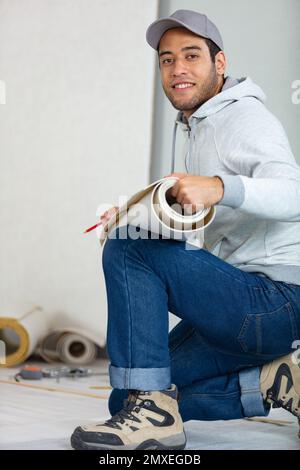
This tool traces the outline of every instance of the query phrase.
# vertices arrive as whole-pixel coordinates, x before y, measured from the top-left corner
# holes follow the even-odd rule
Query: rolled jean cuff
[[[170,387],[171,383],[171,376],[170,367],[154,368],[127,368],[117,367],[110,364],[109,369],[110,383],[113,388],[122,389],[132,389],[148,391],[153,390],[164,390]]]
[[[269,411],[269,406],[266,404],[264,404],[263,397],[260,388],[260,367],[254,367],[252,368],[246,369],[239,372],[239,381],[241,392],[241,402],[243,410],[244,417],[261,416],[266,416]]]

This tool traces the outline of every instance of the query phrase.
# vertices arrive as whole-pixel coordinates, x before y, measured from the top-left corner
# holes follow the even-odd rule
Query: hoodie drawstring
[[[191,125],[189,133],[189,141],[188,160],[188,164],[185,162],[186,171],[189,172],[190,167],[190,163],[192,160],[192,149],[193,145],[194,135],[195,119],[193,118],[192,117],[191,124]]]
[[[171,167],[171,173],[174,173],[175,169],[176,148],[176,142],[177,130],[179,121],[176,119],[174,123],[173,133],[172,146]],[[189,148],[188,152],[189,160],[190,162],[192,148],[193,138],[194,119],[193,118],[192,123],[190,128],[188,123],[187,123],[189,139]],[[188,172],[188,168],[186,164],[186,159],[185,162],[185,167],[187,172]]]
[[[171,169],[171,173],[174,173],[175,165],[175,160],[176,142],[176,138],[178,123],[177,119],[174,124],[173,132],[172,147],[172,154]]]

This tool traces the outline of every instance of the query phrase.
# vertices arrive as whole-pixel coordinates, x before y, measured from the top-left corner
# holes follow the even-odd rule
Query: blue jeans
[[[293,351],[293,342],[300,339],[300,286],[275,281],[255,273],[248,273],[236,268],[203,249],[187,250],[184,242],[165,239],[126,238],[127,226],[116,231],[118,239],[107,239],[104,247],[102,261],[106,284],[108,308],[107,341],[107,352],[110,360],[109,371],[112,390],[109,400],[109,410],[112,415],[121,409],[129,389],[152,390],[163,390],[175,382],[179,391],[179,410],[183,420],[209,420],[242,418],[246,416],[267,415],[268,407],[263,403],[259,380],[260,366]],[[169,334],[168,311],[182,319]]]

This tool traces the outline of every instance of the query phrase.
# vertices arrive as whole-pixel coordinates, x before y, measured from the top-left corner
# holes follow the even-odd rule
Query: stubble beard
[[[168,90],[164,89],[166,95],[175,109],[182,111],[190,111],[198,109],[202,105],[207,101],[218,93],[220,88],[218,80],[218,76],[216,72],[213,63],[211,69],[209,76],[206,79],[204,83],[201,84],[201,88],[198,88],[198,92],[186,102],[182,97],[174,98],[174,95],[170,94]]]

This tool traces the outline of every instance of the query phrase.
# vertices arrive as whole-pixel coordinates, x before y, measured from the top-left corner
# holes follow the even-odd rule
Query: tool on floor
[[[43,375],[42,370],[41,368],[36,366],[27,365],[20,369],[20,370],[14,377],[14,378],[18,383],[21,379],[30,380],[38,380],[42,379]]]
[[[58,367],[54,368],[47,368],[43,369],[43,376],[49,378],[54,378],[58,379],[62,377],[72,377],[70,378],[87,377],[93,375],[95,375],[91,369],[90,369],[79,367],[72,368],[68,367]]]
[[[72,368],[64,366],[60,367],[46,368],[42,368],[35,366],[30,365],[26,365],[20,369],[20,371],[13,377],[18,383],[20,379],[29,380],[39,380],[43,378],[55,378],[59,382],[60,377],[69,377],[73,378],[84,377],[88,377],[92,375],[99,375],[95,373],[90,369],[79,367]]]

